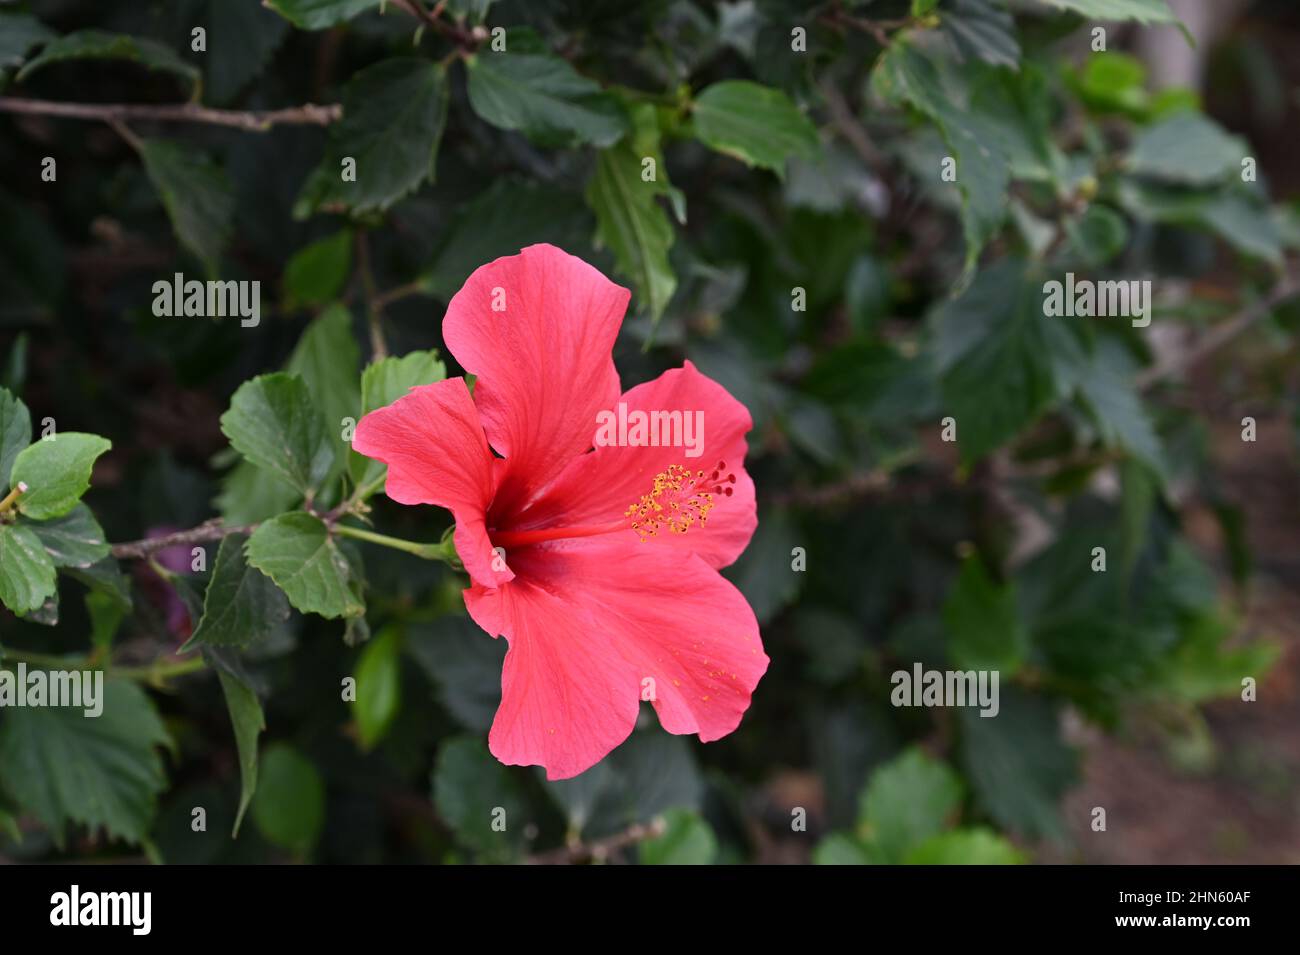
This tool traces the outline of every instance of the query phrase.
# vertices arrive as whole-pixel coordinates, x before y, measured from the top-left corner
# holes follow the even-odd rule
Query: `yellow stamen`
[[[700,470],[692,471],[681,465],[675,464],[655,476],[651,490],[628,508],[624,515],[643,541],[656,536],[662,530],[683,535],[695,525],[706,526],[709,512],[714,508],[716,495],[731,495],[732,488],[724,485],[736,483],[734,475],[720,476],[726,462],[719,462],[719,466],[710,473]]]

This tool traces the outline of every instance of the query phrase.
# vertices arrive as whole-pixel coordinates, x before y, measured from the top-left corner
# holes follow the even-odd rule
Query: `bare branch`
[[[394,6],[409,14],[430,27],[436,32],[450,40],[463,50],[470,51],[475,50],[488,35],[482,27],[467,29],[440,18],[446,3],[439,2],[433,11],[426,10],[420,0],[393,0]]]
[[[666,830],[666,824],[662,817],[657,817],[647,824],[635,824],[616,834],[591,843],[576,843],[562,848],[530,856],[524,861],[528,864],[546,865],[551,864],[573,864],[586,861],[603,861],[610,855],[619,850],[662,835]]]
[[[228,526],[218,517],[190,529],[156,537],[111,545],[111,555],[116,558],[123,559],[131,558],[144,559],[159,551],[170,547],[219,540],[231,534],[252,532],[256,525],[238,526]]]
[[[857,119],[844,97],[829,79],[824,79],[819,85],[819,89],[826,104],[831,124],[856,152],[866,165],[879,174],[888,168],[889,161],[872,142],[865,128]]]
[[[304,104],[300,106],[270,111],[242,111],[215,109],[197,104],[105,104],[57,102],[15,97],[0,97],[0,112],[99,121],[116,125],[132,120],[203,123],[238,128],[246,131],[265,132],[277,125],[312,125],[327,126],[339,120],[344,112],[341,104]]]
[[[1280,280],[1263,298],[1245,307],[1229,320],[1215,325],[1211,330],[1205,333],[1193,347],[1145,370],[1136,377],[1137,388],[1144,390],[1165,379],[1188,370],[1198,364],[1209,355],[1231,341],[1248,328],[1269,314],[1279,304],[1300,294],[1300,276],[1288,275]]]

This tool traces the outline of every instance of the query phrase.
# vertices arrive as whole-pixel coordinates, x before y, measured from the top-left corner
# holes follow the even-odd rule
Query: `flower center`
[[[637,532],[643,542],[656,535],[664,528],[671,533],[684,534],[697,523],[701,528],[707,525],[708,514],[715,505],[715,496],[732,496],[736,476],[732,473],[723,474],[726,467],[725,461],[721,461],[710,473],[700,470],[692,471],[680,465],[672,465],[665,471],[655,476],[651,491],[629,507],[624,516],[631,521],[630,527]]]
[[[643,542],[665,530],[671,533],[685,534],[694,525],[706,526],[708,515],[716,503],[715,498],[732,496],[736,478],[734,473],[726,472],[726,461],[721,461],[709,472],[689,469],[681,465],[673,465],[654,477],[651,490],[625,511],[622,520],[596,525],[575,525],[516,531],[490,531],[493,546],[508,548],[525,546],[554,540],[597,536],[631,529],[637,532]]]

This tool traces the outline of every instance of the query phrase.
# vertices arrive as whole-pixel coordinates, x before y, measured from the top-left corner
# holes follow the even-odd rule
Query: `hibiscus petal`
[[[652,381],[633,387],[620,398],[629,412],[682,412],[684,418],[701,411],[703,428],[696,447],[597,446],[592,453],[575,458],[549,489],[510,525],[514,531],[552,526],[602,524],[620,520],[628,508],[651,490],[656,476],[674,464],[709,474],[718,463],[725,462],[723,481],[733,494],[716,495],[705,526],[695,525],[685,535],[660,531],[645,544],[695,552],[716,568],[729,565],[744,551],[757,525],[754,485],[743,466],[752,420],[746,407],[687,360],[682,368],[669,370]],[[735,484],[725,483],[726,474],[735,474]],[[630,527],[626,535],[635,541],[639,537]],[[606,410],[618,413],[612,404]]]
[[[493,513],[501,517],[522,506],[572,458],[590,448],[596,411],[611,404],[620,389],[611,353],[631,294],[583,261],[551,245],[536,245],[478,268],[450,302],[443,325],[444,342],[460,364],[477,378],[474,398],[491,445],[507,459],[508,467]]]
[[[503,698],[489,737],[490,750],[505,764],[545,765],[549,779],[569,778],[594,765],[631,733],[643,692],[651,696],[662,726],[673,734],[697,734],[705,742],[721,738],[736,729],[768,664],[753,612],[736,588],[699,557],[620,540],[594,538],[523,548],[511,556],[517,579],[498,589],[475,586],[464,593],[471,616],[490,634],[504,634],[510,643],[502,680]]]
[[[479,417],[463,378],[451,378],[430,385],[418,386],[392,404],[369,413],[358,422],[352,444],[353,450],[387,464],[386,494],[401,504],[430,504],[451,509],[456,520],[455,546],[465,567],[475,581],[495,587],[514,578],[510,569],[494,570],[494,554],[485,526],[485,513],[494,491],[493,459]]]

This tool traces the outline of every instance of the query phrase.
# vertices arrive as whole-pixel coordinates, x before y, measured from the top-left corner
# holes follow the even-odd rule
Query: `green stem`
[[[200,656],[195,656],[187,659],[164,662],[160,660],[147,665],[135,667],[115,667],[110,671],[114,676],[145,683],[156,687],[164,684],[166,680],[199,671],[206,667],[206,661]]]
[[[434,544],[421,543],[392,537],[348,525],[336,524],[333,529],[337,534],[412,554],[425,559],[439,560],[450,563],[449,555],[446,546],[441,542]]]
[[[167,662],[159,660],[147,665],[127,667],[108,667],[111,675],[160,687],[167,679],[184,675],[203,669],[207,665],[202,658],[197,656],[192,658]],[[5,649],[0,654],[0,668],[19,662],[44,669],[75,669],[79,670],[91,668],[95,662],[93,657],[63,656]]]
[[[75,656],[65,657],[48,654],[35,653],[4,648],[0,650],[0,665],[6,664],[10,662],[21,662],[42,668],[59,669],[84,669],[88,664],[88,660]]]
[[[385,470],[384,474],[367,484],[360,487],[353,495],[353,499],[359,501],[364,501],[384,487],[387,477],[387,471]]]
[[[28,486],[23,482],[19,482],[0,502],[0,515],[7,515],[14,508],[19,497],[28,490]]]

